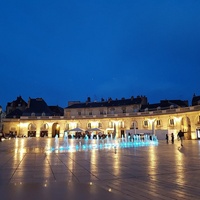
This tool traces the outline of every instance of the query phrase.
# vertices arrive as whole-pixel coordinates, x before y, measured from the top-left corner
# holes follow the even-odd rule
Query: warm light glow
[[[180,123],[180,122],[182,118],[183,117],[174,117],[175,121],[176,122]]]
[[[16,126],[19,126],[20,128],[24,128],[28,127],[28,123],[20,122],[21,123]]]
[[[154,123],[156,119],[155,118],[153,119],[148,119],[148,120],[152,125]]]

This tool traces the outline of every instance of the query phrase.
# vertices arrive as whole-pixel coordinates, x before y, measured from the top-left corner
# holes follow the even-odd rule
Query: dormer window
[[[45,112],[42,112],[42,116],[45,116]]]
[[[33,112],[32,111],[31,116],[35,116],[35,113]]]
[[[145,108],[144,111],[147,112],[148,112],[148,108]]]
[[[158,105],[157,110],[161,110],[161,107],[159,106]]]
[[[173,109],[174,107],[174,105],[170,105],[170,109]]]

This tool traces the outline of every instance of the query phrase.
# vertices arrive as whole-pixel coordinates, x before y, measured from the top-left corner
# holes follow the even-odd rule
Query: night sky
[[[149,103],[156,103],[164,99],[178,99],[191,101],[193,94],[200,95],[200,0],[87,0],[36,0],[32,1],[24,0],[0,0],[0,73],[1,77],[0,92],[0,104],[5,109],[6,104],[16,99],[20,94],[26,102],[29,97],[33,98],[42,97],[50,105],[59,105],[66,108],[68,101],[77,100],[84,101],[90,96],[92,101],[111,98],[115,99],[128,98],[132,96],[143,95],[147,96]]]

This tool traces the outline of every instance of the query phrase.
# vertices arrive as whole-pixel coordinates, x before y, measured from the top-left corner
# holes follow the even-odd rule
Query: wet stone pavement
[[[124,148],[111,148],[82,151],[49,151],[49,147],[55,146],[55,139],[49,138],[21,138],[17,139],[6,140],[0,143],[0,189],[1,199],[23,199],[28,198],[29,200],[41,198],[50,199],[110,199],[122,199],[126,200],[133,199],[177,199],[188,200],[200,198],[200,141],[196,140],[184,141],[184,147],[180,148],[180,142],[176,140],[174,144],[168,144],[164,141],[159,141],[158,145],[153,145]],[[61,137],[57,142],[63,143]]]

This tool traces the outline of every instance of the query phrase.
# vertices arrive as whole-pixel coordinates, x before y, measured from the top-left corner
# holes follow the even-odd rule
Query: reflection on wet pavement
[[[60,199],[72,198],[77,199],[80,197],[87,199],[178,199],[198,199],[200,194],[199,187],[200,167],[200,145],[199,141],[184,141],[184,147],[180,149],[180,145],[177,140],[174,144],[166,144],[165,141],[159,141],[159,145],[152,145],[139,147],[94,149],[86,151],[82,151],[72,152],[68,151],[60,152],[50,152],[46,150],[54,144],[55,140],[50,138],[19,138],[1,142],[0,147],[0,191],[4,198],[2,199],[14,199],[14,193],[17,199],[24,199],[28,193],[36,194],[34,198],[39,198],[38,195],[46,195],[46,199],[51,199],[57,195],[61,195]],[[77,193],[77,187],[82,189]],[[58,142],[63,143],[62,138]]]

